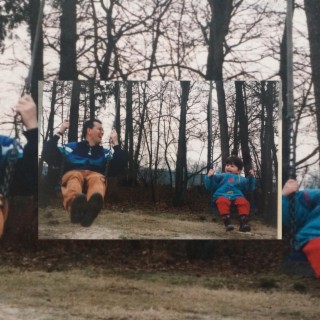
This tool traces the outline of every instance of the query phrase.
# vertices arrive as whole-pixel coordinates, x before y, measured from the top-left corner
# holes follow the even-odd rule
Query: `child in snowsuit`
[[[298,191],[299,186],[297,181],[293,179],[289,179],[283,187],[282,206],[283,232],[290,232],[291,227],[295,227],[294,248],[296,250],[300,250],[304,252],[310,264],[314,271],[317,278],[320,278],[320,190],[316,189],[313,189]],[[290,226],[289,197],[294,193],[295,201],[295,226]]]
[[[4,226],[8,217],[9,205],[6,197],[8,192],[11,196],[18,195],[28,196],[37,194],[37,172],[38,168],[37,155],[38,135],[36,106],[31,96],[26,95],[20,98],[15,108],[17,115],[20,115],[25,128],[24,134],[27,140],[27,144],[23,148],[16,140],[6,136],[0,135],[0,238],[2,235],[4,230]],[[13,161],[12,179],[10,179],[10,185],[7,179],[7,170],[10,161]]]
[[[249,177],[245,178],[240,175],[241,171],[243,167],[243,163],[241,159],[232,155],[231,157],[227,158],[225,168],[225,173],[219,174],[214,174],[213,168],[209,170],[208,174],[205,178],[205,185],[206,189],[211,191],[212,195],[212,200],[217,206],[219,213],[221,216],[227,231],[232,231],[234,228],[231,221],[230,214],[230,210],[231,202],[233,201],[238,210],[240,221],[240,232],[248,232],[252,230],[248,222],[248,216],[250,212],[250,203],[245,198],[244,194],[255,189],[256,180],[253,176],[253,170],[249,170]]]

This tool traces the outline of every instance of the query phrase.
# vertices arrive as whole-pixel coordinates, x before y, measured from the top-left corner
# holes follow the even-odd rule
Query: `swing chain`
[[[290,148],[289,155],[289,178],[292,179],[296,179],[295,166],[295,158],[294,137],[294,130],[293,125],[294,117],[292,116],[288,118],[290,122],[289,131],[289,144]],[[289,238],[291,247],[294,248],[296,242],[295,238],[296,228],[296,218],[295,197],[295,193],[294,193],[289,196],[289,213],[290,225]]]
[[[289,179],[296,179],[295,164],[295,152],[294,129],[294,123],[295,119],[294,112],[294,99],[293,92],[294,88],[293,77],[293,38],[292,34],[293,26],[293,0],[287,0],[287,7],[286,24],[287,30],[286,29],[287,42],[287,107],[287,114],[286,118],[288,124],[289,144],[289,156],[288,169]],[[289,239],[291,247],[295,249],[296,215],[296,206],[295,201],[296,195],[294,193],[289,196],[289,220],[290,224]]]

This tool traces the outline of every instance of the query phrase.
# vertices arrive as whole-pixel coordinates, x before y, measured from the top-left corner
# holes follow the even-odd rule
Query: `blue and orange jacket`
[[[14,170],[10,190],[10,195],[33,195],[37,194],[38,176],[37,171],[38,173],[38,129],[34,129],[23,132],[28,142],[23,148],[15,139],[6,136],[0,135],[0,186],[2,187],[4,176],[6,166],[10,152],[15,148],[16,148],[18,158]]]
[[[43,153],[43,160],[47,162],[50,165],[61,166],[63,159],[63,155],[65,156],[65,160],[64,164],[63,173],[72,170],[88,170],[104,174],[107,161],[110,161],[109,168],[109,176],[114,176],[120,173],[124,168],[126,161],[125,153],[121,150],[120,146],[115,146],[113,154],[109,149],[104,148],[100,145],[94,146],[90,146],[86,140],[79,142],[72,142],[60,147],[56,146],[60,136],[56,135],[44,144]]]
[[[296,229],[294,249],[297,250],[301,249],[307,242],[314,238],[320,238],[320,190],[314,189],[299,191],[295,193],[295,215],[296,225],[294,226]],[[290,223],[289,200],[289,196],[282,196],[282,208],[283,232],[289,232],[291,227]]]
[[[245,194],[249,192],[254,190],[256,185],[256,180],[254,177],[250,178],[249,177],[245,178],[238,174],[226,173],[216,174],[210,177],[205,176],[205,185],[206,189],[212,193],[212,200],[215,201],[219,197],[225,197],[232,201],[240,197],[245,197]]]

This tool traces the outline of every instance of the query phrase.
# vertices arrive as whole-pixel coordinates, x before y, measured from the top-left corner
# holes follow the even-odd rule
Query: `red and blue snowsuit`
[[[244,195],[248,192],[255,190],[256,180],[254,177],[243,177],[239,174],[227,173],[217,174],[210,177],[206,176],[205,179],[205,185],[206,189],[211,191],[212,195],[212,200],[217,205],[220,215],[226,215],[230,214],[230,209],[231,201],[233,201],[237,207],[239,215],[249,215],[250,211],[250,203],[246,200]]]
[[[317,277],[320,278],[320,190],[314,189],[306,190],[295,192],[295,227],[295,232],[294,250],[302,250],[306,255]],[[285,232],[289,232],[291,227],[290,223],[289,202],[289,196],[282,196],[282,208],[283,230]]]

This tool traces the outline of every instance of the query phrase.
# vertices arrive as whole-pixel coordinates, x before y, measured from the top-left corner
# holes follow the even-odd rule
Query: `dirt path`
[[[39,239],[276,239],[277,233],[276,228],[269,227],[256,220],[251,221],[252,232],[248,233],[242,233],[238,231],[237,220],[233,221],[236,227],[234,231],[226,233],[220,220],[208,214],[197,217],[185,214],[176,214],[168,212],[164,213],[158,213],[147,211],[135,210],[124,212],[111,211],[106,209],[101,212],[91,227],[85,228],[78,225],[71,224],[67,213],[61,208],[48,207],[45,209],[39,207]]]
[[[297,280],[280,275],[272,275],[272,287],[266,288],[263,284],[261,276],[238,278],[234,276],[224,277],[220,275],[189,275],[184,273],[166,272],[142,272],[124,271],[120,272],[109,270],[107,266],[103,268],[92,267],[81,269],[74,269],[62,272],[30,271],[23,271],[13,268],[0,267],[0,276],[2,291],[0,299],[0,319],[7,320],[15,320],[32,319],[36,320],[71,319],[104,319],[108,320],[133,319],[173,320],[192,319],[198,320],[221,319],[226,320],[241,319],[255,319],[259,320],[280,319],[286,320],[311,319],[317,319],[320,312],[319,293],[302,279]],[[305,292],[299,292],[296,288],[298,284],[305,286]]]

